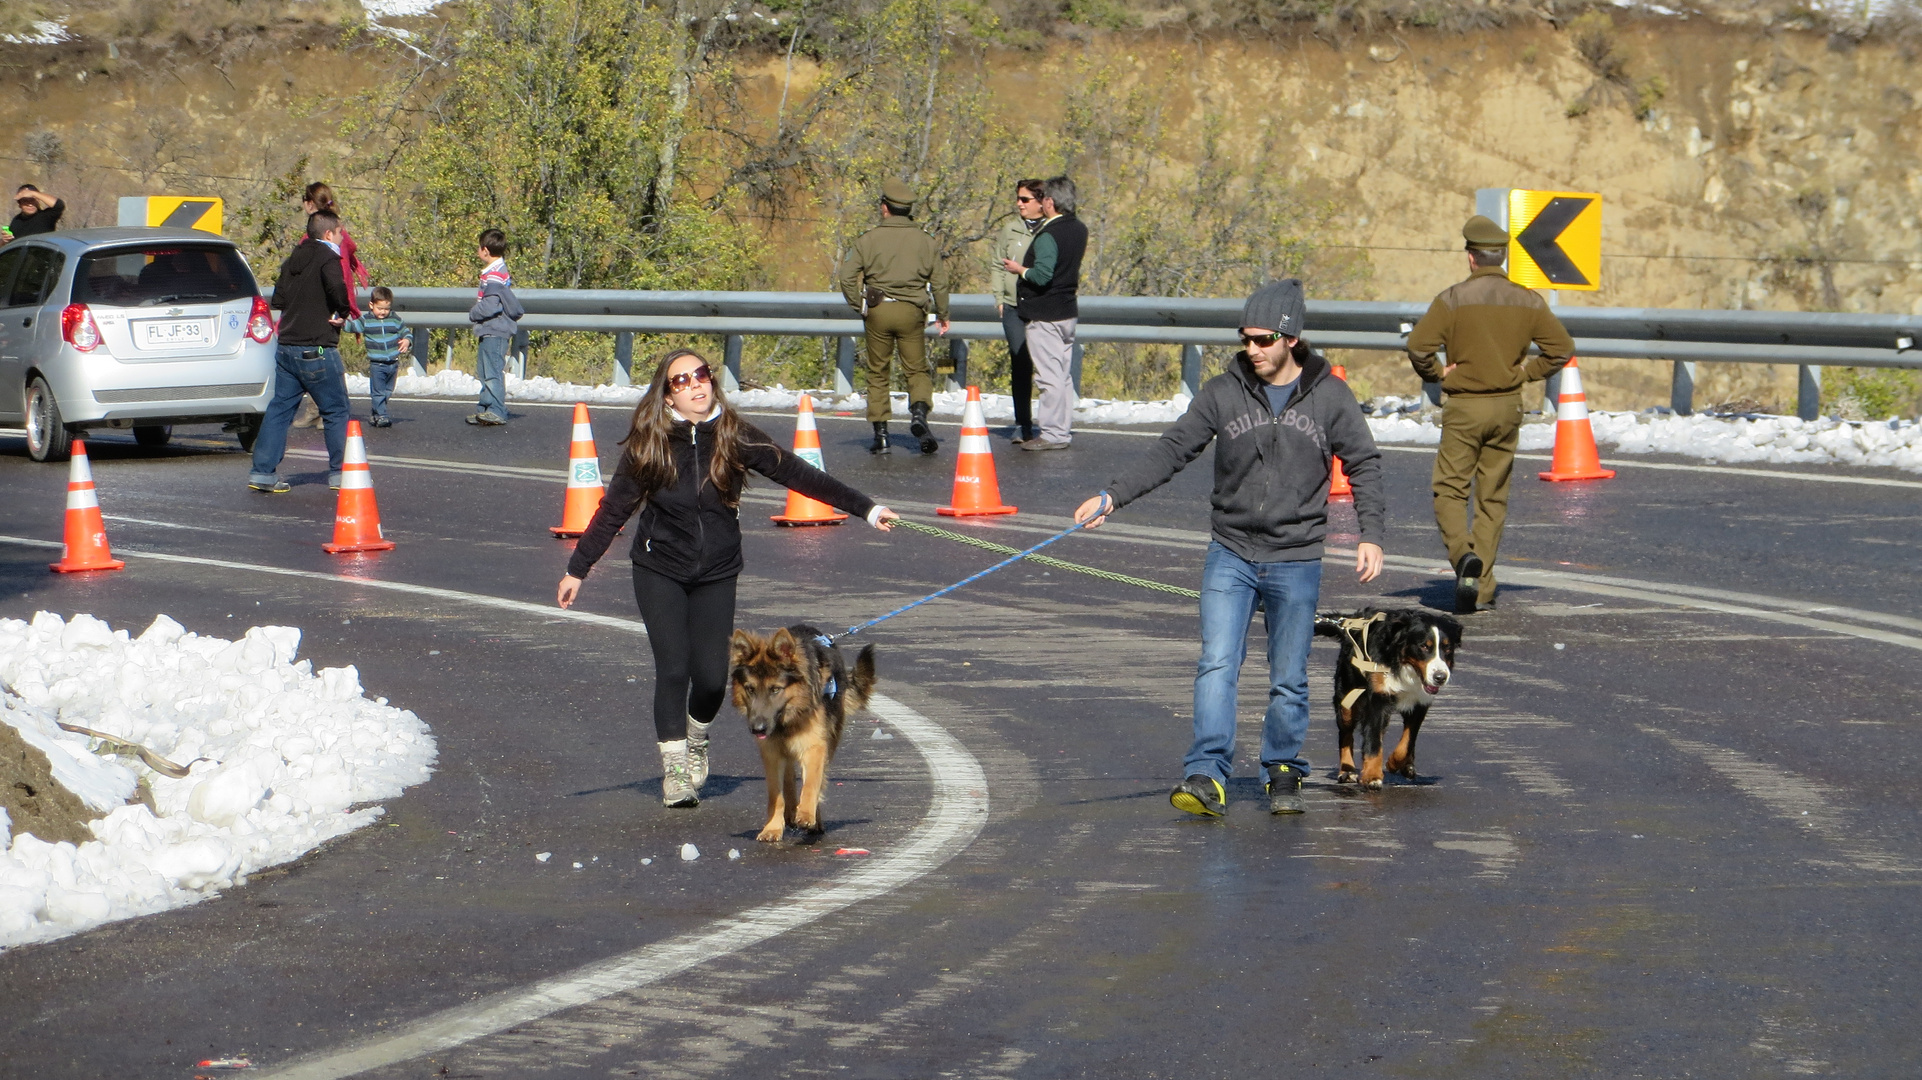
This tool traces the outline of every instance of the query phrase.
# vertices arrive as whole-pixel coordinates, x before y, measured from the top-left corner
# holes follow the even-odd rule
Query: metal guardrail
[[[1697,362],[1795,364],[1799,370],[1798,412],[1811,420],[1817,414],[1822,366],[1922,368],[1922,317],[1872,314],[1564,307],[1556,312],[1575,339],[1578,355],[1672,361],[1671,407],[1680,414],[1691,412]],[[615,383],[630,381],[634,334],[695,334],[722,337],[727,371],[738,382],[743,336],[838,337],[836,391],[852,390],[856,341],[863,325],[838,293],[569,290],[527,290],[517,293],[528,311],[521,330],[613,333]],[[1242,301],[1198,298],[1086,296],[1079,299],[1078,342],[1164,343],[1182,345],[1182,387],[1191,396],[1199,386],[1202,346],[1235,346]],[[1309,338],[1319,347],[1399,352],[1427,304],[1400,302],[1311,301],[1308,306]],[[475,293],[470,289],[395,288],[395,307],[419,328],[451,330],[465,327]],[[968,342],[1003,339],[992,296],[964,293],[951,298],[951,329],[957,383],[966,383]],[[1073,376],[1080,382],[1078,343]],[[518,355],[524,368],[524,334]]]

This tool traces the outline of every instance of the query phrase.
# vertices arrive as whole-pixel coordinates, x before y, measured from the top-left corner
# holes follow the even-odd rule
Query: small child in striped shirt
[[[384,428],[392,425],[392,420],[387,414],[387,405],[397,378],[399,361],[404,354],[411,354],[411,332],[404,320],[392,313],[393,295],[391,289],[381,285],[371,290],[368,312],[349,320],[343,329],[361,336],[368,354],[371,409],[370,426]]]

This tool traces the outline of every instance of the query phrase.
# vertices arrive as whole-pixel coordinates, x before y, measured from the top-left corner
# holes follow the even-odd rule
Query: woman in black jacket
[[[663,802],[668,807],[695,807],[708,772],[708,729],[724,700],[738,576],[742,568],[738,505],[748,468],[804,495],[862,517],[877,529],[890,530],[895,513],[783,449],[726,403],[706,361],[694,351],[681,348],[664,356],[634,414],[621,458],[599,508],[576,547],[558,590],[559,607],[571,607],[585,577],[638,507],[641,515],[631,554],[635,592],[655,659],[654,720],[664,767]]]

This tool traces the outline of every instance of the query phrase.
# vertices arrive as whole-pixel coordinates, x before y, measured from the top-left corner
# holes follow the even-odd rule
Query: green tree
[[[685,136],[684,119],[691,82],[707,59],[705,45],[690,51],[679,16],[638,0],[482,0],[462,14],[449,35],[359,110],[381,120],[350,129],[381,165],[376,178],[384,196],[376,227],[362,239],[369,261],[390,278],[416,284],[464,284],[473,281],[475,238],[483,227],[500,227],[508,234],[515,279],[525,288],[739,288],[751,280],[755,267],[749,235],[728,215],[725,196],[703,200],[694,194],[709,163]]]

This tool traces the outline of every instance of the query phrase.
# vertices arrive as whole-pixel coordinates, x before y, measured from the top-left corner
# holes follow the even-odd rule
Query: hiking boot
[[[249,481],[249,489],[257,492],[278,494],[290,492],[291,488],[290,483],[282,479],[274,479],[263,481]]]
[[[697,793],[704,785],[709,775],[709,731],[712,721],[705,723],[693,720],[690,716],[688,721],[687,750],[687,762],[690,781]]]
[[[1170,793],[1170,801],[1175,808],[1191,814],[1208,817],[1221,817],[1225,815],[1225,790],[1221,782],[1205,775],[1196,774],[1188,777]]]
[[[1456,568],[1457,578],[1455,587],[1454,610],[1455,614],[1467,614],[1476,612],[1479,589],[1479,580],[1484,568],[1482,560],[1473,551],[1463,555]]]
[[[1304,813],[1304,808],[1300,793],[1303,774],[1286,765],[1270,765],[1267,770],[1266,792],[1269,796],[1271,813],[1276,815]]]
[[[342,483],[343,472],[329,472],[328,483],[329,488],[333,490],[339,490]]]
[[[870,453],[876,455],[886,455],[891,453],[891,448],[889,440],[888,423],[884,420],[879,422],[873,422],[873,441],[870,447]]]
[[[391,427],[393,423],[390,417],[384,414],[375,414],[369,421],[370,426],[377,428],[384,428]]]
[[[920,450],[924,455],[934,454],[938,450],[939,442],[931,433],[927,419],[930,409],[930,404],[922,402],[917,402],[910,405],[910,434],[919,440]]]
[[[697,787],[693,782],[689,767],[689,751],[686,739],[659,743],[663,764],[663,806],[670,808],[687,808],[698,807],[700,800]]]

